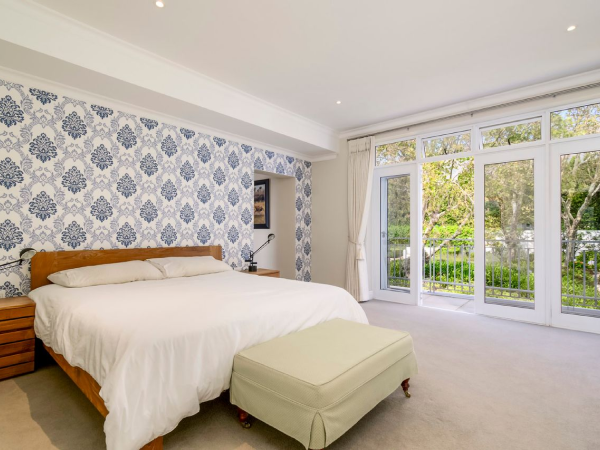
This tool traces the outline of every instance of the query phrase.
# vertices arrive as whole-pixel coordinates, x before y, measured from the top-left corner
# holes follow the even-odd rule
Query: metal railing
[[[486,281],[485,301],[496,302],[512,302],[524,307],[533,308],[535,283],[534,274],[534,241],[530,239],[493,239],[486,240],[485,255]]]
[[[486,301],[509,304],[529,308],[533,307],[535,291],[535,256],[533,239],[488,239],[485,245],[485,275]],[[475,266],[474,268],[474,239],[454,239],[432,238],[424,240],[422,249],[423,257],[423,291],[431,294],[461,296],[472,296],[474,292]],[[600,315],[600,284],[599,267],[600,240],[562,240],[562,311],[577,314]],[[388,287],[395,288],[410,288],[410,259],[411,255],[409,238],[390,238],[387,242],[386,274]]]
[[[474,292],[474,239],[454,239],[433,238],[423,240],[423,290],[429,293],[444,293],[454,295],[465,295],[472,296]]]
[[[600,240],[562,240],[562,308],[563,312],[586,315],[600,315],[598,276],[598,254],[600,250]]]
[[[410,238],[388,238],[387,243],[386,270],[387,280],[387,287],[394,288],[410,288]]]

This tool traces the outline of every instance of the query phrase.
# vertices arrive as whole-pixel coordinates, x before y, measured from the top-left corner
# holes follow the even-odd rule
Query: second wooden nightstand
[[[280,272],[279,270],[267,269],[258,268],[256,272],[250,272],[246,270],[240,272],[243,273],[253,275],[268,277],[275,277],[279,278],[280,276]]]
[[[14,376],[34,371],[35,335],[33,327],[35,310],[35,303],[27,297],[0,298],[0,380]]]

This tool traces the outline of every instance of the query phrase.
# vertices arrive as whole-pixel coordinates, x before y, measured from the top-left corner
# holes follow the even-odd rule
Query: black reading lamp
[[[267,241],[255,251],[250,251],[250,253],[249,258],[244,261],[248,263],[249,263],[248,271],[251,272],[257,272],[257,264],[254,260],[254,255],[264,248],[266,246],[273,240],[275,239],[275,235],[273,234],[269,234],[268,237]]]
[[[24,261],[30,261],[37,252],[34,248],[26,248],[21,251],[18,260],[8,262],[0,265],[0,269],[12,268],[13,267],[21,266]]]

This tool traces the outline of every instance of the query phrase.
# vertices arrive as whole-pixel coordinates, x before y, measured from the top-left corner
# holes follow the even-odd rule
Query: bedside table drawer
[[[27,317],[23,318],[14,319],[10,320],[0,321],[0,332],[10,331],[28,328],[32,328],[34,321],[34,317]]]
[[[35,339],[31,339],[23,341],[10,343],[0,345],[0,358],[6,356],[34,351],[35,343]]]
[[[19,318],[28,317],[33,317],[35,313],[35,306],[29,306],[27,307],[4,309],[0,310],[0,321]]]
[[[0,368],[2,368],[10,366],[34,361],[34,351],[18,354],[8,356],[0,357]]]
[[[0,333],[0,344],[13,343],[13,342],[22,341],[35,338],[35,333],[33,327],[28,329],[20,330],[8,332]]]
[[[0,380],[23,374],[34,371],[34,362],[28,362],[3,368],[0,368]]]

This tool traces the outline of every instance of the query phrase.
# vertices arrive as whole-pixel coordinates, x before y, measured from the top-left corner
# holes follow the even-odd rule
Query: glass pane
[[[575,314],[600,316],[598,285],[598,265],[600,242],[600,151],[594,152],[565,155],[561,157],[561,215],[562,249],[562,312]]]
[[[409,140],[401,141],[393,143],[381,145],[376,147],[376,165],[378,166],[416,160],[416,139],[411,139]]]
[[[459,158],[423,164],[423,206],[422,210],[423,220],[423,291],[429,294],[447,294],[474,295],[474,207],[473,203],[474,193],[474,158]]]
[[[485,302],[496,303],[530,308],[534,306],[534,160],[519,161],[487,165],[484,170],[485,208],[485,259],[486,283]]]
[[[407,175],[382,179],[385,196],[385,202],[382,206],[386,208],[385,214],[386,222],[383,226],[382,240],[385,250],[382,254],[386,256],[382,262],[385,266],[381,273],[386,275],[382,281],[382,288],[410,288],[410,177]]]
[[[424,153],[426,157],[452,154],[470,151],[471,149],[471,136],[469,132],[450,135],[434,137],[423,140]]]
[[[490,127],[481,129],[482,145],[483,148],[490,148],[504,146],[513,145],[525,142],[531,142],[541,140],[541,119],[534,119],[536,120],[500,126]]]
[[[590,105],[572,108],[551,113],[551,139],[565,138],[600,133],[600,104],[594,104]]]

